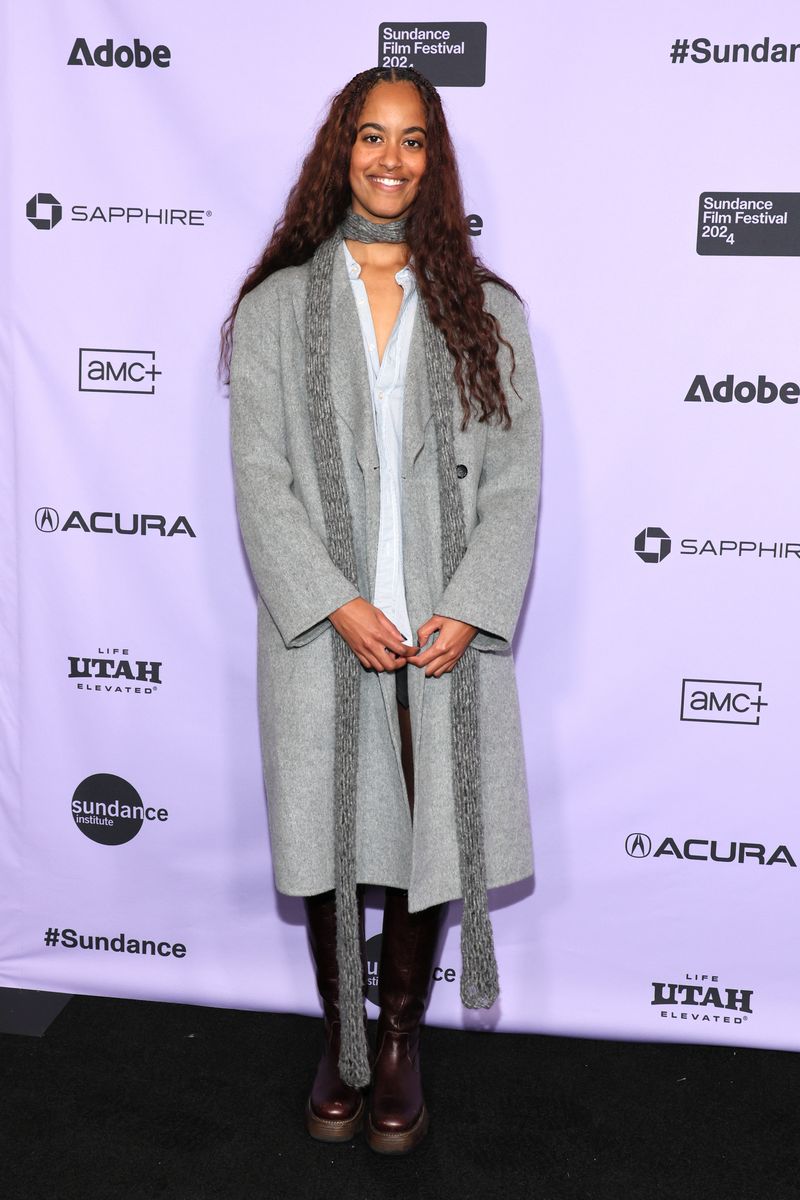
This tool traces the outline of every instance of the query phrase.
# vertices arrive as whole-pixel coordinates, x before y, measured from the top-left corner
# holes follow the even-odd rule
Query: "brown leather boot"
[[[435,955],[448,903],[443,903],[412,914],[408,912],[406,891],[387,887],[379,975],[380,1016],[378,1022],[372,1091],[366,1133],[368,1143],[373,1150],[389,1154],[405,1153],[413,1148],[427,1133],[429,1118],[422,1091],[419,1057],[419,1027],[428,999]]]
[[[338,969],[336,954],[336,913],[335,892],[329,892],[304,898],[310,947],[315,965],[317,984],[323,1006],[324,1047],[306,1107],[306,1127],[311,1136],[321,1141],[336,1142],[350,1140],[363,1124],[365,1101],[362,1091],[343,1082],[338,1071],[340,1032]],[[363,962],[365,939],[364,888],[359,886],[357,893]],[[364,968],[363,994],[366,999],[368,982]],[[366,1010],[364,1020],[366,1030]]]

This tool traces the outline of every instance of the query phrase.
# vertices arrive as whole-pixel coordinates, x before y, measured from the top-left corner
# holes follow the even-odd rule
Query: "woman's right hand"
[[[418,653],[418,647],[410,646],[403,641],[403,635],[381,610],[360,596],[341,606],[329,615],[330,622],[348,644],[365,668],[380,671],[392,671],[403,665],[408,656]]]

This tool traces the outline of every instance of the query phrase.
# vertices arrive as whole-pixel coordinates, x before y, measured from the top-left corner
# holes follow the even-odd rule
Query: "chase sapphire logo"
[[[647,527],[640,531],[635,540],[635,552],[644,563],[659,563],[667,557],[671,550],[671,539],[661,527]]]
[[[50,230],[62,220],[63,209],[61,204],[52,193],[44,192],[36,194],[29,199],[26,206],[26,217],[35,228],[42,230]]]

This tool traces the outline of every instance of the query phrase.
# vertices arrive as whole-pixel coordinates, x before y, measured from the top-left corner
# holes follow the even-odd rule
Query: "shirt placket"
[[[396,400],[395,394],[397,358],[397,341],[405,300],[404,293],[404,301],[386,347],[376,380],[376,389],[381,427],[381,446],[386,447],[389,437],[396,441],[395,423],[391,409]],[[392,550],[390,587],[392,596],[396,596],[400,571],[400,549],[402,535],[398,499],[399,481],[395,474],[394,455],[387,457],[383,468],[387,475],[388,510],[390,514],[390,527],[388,531],[388,542]]]
[[[385,555],[379,553],[378,574],[375,583],[375,602],[389,608],[394,618],[400,618],[395,603],[401,585],[402,545],[400,482],[395,473],[392,455],[387,452],[387,443],[390,436],[394,441],[398,463],[402,446],[396,445],[403,426],[391,409],[396,404],[398,387],[400,335],[414,289],[407,273],[397,280],[403,289],[403,297],[398,315],[385,348],[382,363],[378,358],[376,336],[367,294],[356,263],[350,265],[351,279],[357,293],[357,301],[371,369],[373,419],[379,458],[381,503],[379,542],[381,547],[389,547],[391,552],[390,577],[381,574],[381,569],[387,566]]]

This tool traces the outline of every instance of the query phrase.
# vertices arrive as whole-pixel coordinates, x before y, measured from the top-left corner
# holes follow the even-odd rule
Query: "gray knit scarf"
[[[335,822],[335,875],[341,1035],[339,1070],[342,1079],[355,1088],[369,1085],[370,1073],[364,1019],[355,850],[359,693],[362,666],[344,639],[338,636],[333,641],[336,716],[334,770]],[[461,1000],[468,1008],[489,1008],[500,994],[487,897],[480,784],[478,672],[477,651],[469,645],[451,673],[451,733],[455,811],[461,885],[464,905],[461,929]],[[306,316],[307,383],[313,443],[330,556],[342,573],[358,587],[352,521],[330,388],[330,328],[332,271],[342,240],[403,242],[406,218],[384,223],[371,222],[349,209],[344,221],[313,255],[307,295]],[[455,466],[452,425],[453,360],[442,333],[433,325],[420,292],[416,314],[422,322],[427,373],[437,441],[444,583],[449,583],[466,550],[465,520]]]

